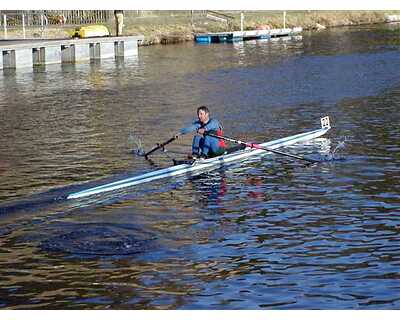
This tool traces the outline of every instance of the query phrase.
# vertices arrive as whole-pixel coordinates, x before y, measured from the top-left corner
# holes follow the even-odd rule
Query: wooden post
[[[240,15],[241,23],[240,21],[241,27],[241,32],[243,32],[244,26],[244,14],[242,11]]]

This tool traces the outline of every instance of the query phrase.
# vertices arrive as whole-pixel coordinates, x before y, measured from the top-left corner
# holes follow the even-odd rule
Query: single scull
[[[120,189],[164,178],[176,176],[191,173],[198,171],[203,171],[223,166],[223,165],[248,158],[257,155],[271,152],[257,148],[246,147],[245,149],[233,153],[206,159],[200,159],[191,164],[181,164],[147,173],[137,176],[102,185],[81,191],[69,194],[66,199],[71,199],[80,198]],[[329,117],[321,118],[321,128],[316,130],[287,137],[267,142],[257,145],[271,150],[301,142],[311,140],[319,137],[323,135],[331,128],[330,125]]]

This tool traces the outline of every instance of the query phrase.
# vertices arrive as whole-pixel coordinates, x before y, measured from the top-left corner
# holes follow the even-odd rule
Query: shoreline
[[[253,11],[244,13],[243,30],[271,29],[300,27],[305,31],[315,31],[333,28],[366,25],[381,24],[400,21],[400,11],[287,11],[283,23],[283,11]],[[201,33],[237,31],[241,29],[240,18],[240,12],[235,12],[231,15],[225,14],[225,10],[220,12],[221,17],[227,16],[230,20],[221,21],[222,18],[212,20],[204,16],[196,16],[195,20],[187,15],[177,16],[156,16],[152,15],[140,17],[127,16],[124,21],[123,35],[127,36],[136,35],[144,35],[144,41],[138,45],[143,46],[162,44],[172,44],[190,41],[194,41],[195,34]],[[43,29],[36,27],[30,27],[26,29],[26,37],[30,40],[46,40],[60,38],[69,38],[76,26],[72,25],[61,26],[57,25],[48,25]],[[18,27],[10,27],[7,33],[7,40],[23,40],[22,28]],[[104,24],[113,36],[115,32],[114,20]],[[0,30],[0,39],[4,39],[4,31]]]
[[[305,31],[313,31],[317,32],[321,30],[344,27],[383,24],[396,22],[400,22],[400,11],[325,11],[311,12],[305,11],[293,13],[287,12],[285,27],[288,28],[300,27]],[[229,26],[221,23],[210,23],[206,26],[197,26],[190,30],[166,30],[162,33],[162,28],[156,32],[149,30],[143,30],[143,34],[145,39],[142,45],[167,44],[172,44],[189,40],[194,41],[195,34],[199,33],[236,31],[240,31],[240,24],[236,18],[236,22]],[[272,29],[276,29],[283,28],[283,22],[282,13],[274,14],[267,12],[246,14],[246,16],[243,30]],[[388,21],[389,16],[396,16],[397,21]],[[180,29],[184,28],[181,24]]]

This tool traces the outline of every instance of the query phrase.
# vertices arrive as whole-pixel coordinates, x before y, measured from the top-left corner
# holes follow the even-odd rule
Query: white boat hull
[[[205,171],[213,168],[214,167],[219,167],[229,163],[234,162],[257,155],[270,153],[270,152],[258,149],[245,148],[246,149],[230,154],[203,160],[196,161],[193,165],[187,164],[183,164],[163,169],[161,169],[130,178],[125,179],[81,191],[68,195],[66,199],[75,199],[112,191],[133,186],[144,183],[169,177],[173,177],[198,171]],[[310,140],[317,138],[325,134],[330,129],[329,118],[326,117],[321,119],[322,128],[312,131],[260,144],[263,147],[270,149],[276,149],[285,146],[289,146],[293,144]]]

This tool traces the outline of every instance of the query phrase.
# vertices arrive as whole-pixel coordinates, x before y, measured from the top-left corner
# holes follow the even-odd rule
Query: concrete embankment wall
[[[130,36],[126,37],[110,37],[79,39],[56,40],[38,41],[24,41],[17,43],[6,41],[4,43],[0,42],[0,69],[25,69],[36,66],[53,64],[72,63],[83,61],[106,59],[112,58],[117,59],[124,58],[128,59],[132,57],[136,58],[138,53],[138,42],[142,41],[144,37],[138,36]]]

